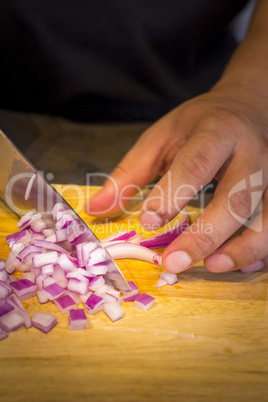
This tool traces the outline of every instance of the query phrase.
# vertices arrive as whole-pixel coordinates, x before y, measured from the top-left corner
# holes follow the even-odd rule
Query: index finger
[[[229,166],[224,179],[220,184],[214,198],[199,217],[194,223],[195,228],[193,231],[193,225],[184,231],[183,234],[170,244],[165,251],[163,257],[165,268],[171,272],[181,272],[208,256],[222,244],[243,224],[251,217],[261,198],[266,184],[261,182],[262,174],[257,163],[244,167],[244,172],[241,174],[241,162],[240,158],[235,158]],[[247,178],[251,184],[258,186],[254,199],[251,195],[251,190],[247,183]],[[226,255],[226,270],[232,269],[233,265],[233,261]]]

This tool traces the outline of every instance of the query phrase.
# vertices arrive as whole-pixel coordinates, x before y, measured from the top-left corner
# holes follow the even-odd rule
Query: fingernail
[[[260,270],[264,268],[264,263],[261,261],[257,261],[259,262],[256,262],[248,266],[241,269],[241,271],[246,273],[249,272],[254,272]]]
[[[178,273],[183,271],[189,266],[192,264],[192,260],[190,256],[185,252],[183,251],[175,251],[171,253],[165,258],[164,264],[165,268],[170,272],[174,273]]]
[[[214,254],[206,259],[206,267],[214,272],[223,272],[231,270],[234,266],[235,265],[233,261],[228,255],[222,254]]]
[[[146,229],[151,230],[156,230],[162,227],[164,222],[161,216],[160,216],[156,213],[153,211],[146,211],[141,215],[140,220],[141,225]]]

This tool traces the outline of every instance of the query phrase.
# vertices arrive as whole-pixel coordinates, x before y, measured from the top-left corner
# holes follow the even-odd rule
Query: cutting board
[[[133,260],[122,260],[117,262],[127,280],[133,280],[142,292],[146,292],[157,298],[153,308],[145,312],[134,307],[133,303],[123,304],[124,318],[113,324],[102,311],[88,318],[88,323],[85,331],[68,331],[67,315],[60,314],[53,304],[39,305],[36,297],[23,302],[32,316],[36,310],[57,314],[58,324],[47,336],[34,328],[27,330],[23,328],[11,333],[8,338],[0,343],[0,401],[42,401],[46,402],[61,401],[123,401],[205,401],[268,401],[268,273],[263,272],[248,274],[237,272],[222,274],[210,274],[201,264],[178,276],[179,281],[177,285],[154,288],[162,269],[151,264]],[[138,206],[134,206],[128,214],[106,219],[89,218],[83,211],[85,198],[98,189],[58,185],[57,188],[100,238],[104,237],[123,228],[143,231],[138,222]],[[1,203],[0,210],[0,257],[5,258],[9,252],[4,237],[16,230],[17,218]]]

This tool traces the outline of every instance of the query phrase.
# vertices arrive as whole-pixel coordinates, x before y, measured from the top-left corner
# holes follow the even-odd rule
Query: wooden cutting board
[[[142,292],[146,292],[157,298],[154,307],[146,312],[135,308],[132,303],[123,304],[124,318],[113,324],[102,312],[89,317],[86,331],[68,331],[67,316],[59,313],[53,304],[39,305],[35,297],[24,302],[31,315],[36,311],[52,312],[57,315],[58,324],[47,336],[34,328],[27,330],[23,328],[10,334],[8,338],[0,343],[0,402],[13,401],[66,401],[70,402],[85,401],[199,401],[268,401],[268,273],[264,272],[249,274],[238,272],[223,274],[211,274],[201,265],[179,275],[179,284],[155,289],[161,269],[147,263],[131,260],[122,260],[117,263],[128,280],[133,280]],[[56,186],[59,190],[92,228],[97,235],[101,238],[122,228],[141,230],[134,207],[130,216],[120,216],[110,221],[103,219],[91,219],[83,213],[84,197],[89,189],[80,187]],[[4,238],[16,230],[17,218],[1,203],[0,210],[0,257],[6,258],[8,251]]]

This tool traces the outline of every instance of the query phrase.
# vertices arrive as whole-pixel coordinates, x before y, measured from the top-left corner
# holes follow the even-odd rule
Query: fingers
[[[106,181],[99,193],[96,194],[92,199],[88,201],[86,208],[86,212],[91,215],[107,215],[117,211],[127,204],[130,198],[147,184],[155,178],[160,168],[161,158],[159,154],[159,150],[153,147],[149,148],[148,139],[141,139],[130,151],[123,159]]]
[[[150,193],[143,205],[140,220],[142,225],[147,229],[154,227],[155,223],[161,223],[163,225],[169,221],[180,212],[180,211],[192,198],[199,191],[210,182],[232,153],[235,145],[234,142],[223,140],[214,133],[206,131],[200,131],[191,137],[188,141],[179,151],[174,159],[169,172],[161,179]]]
[[[264,268],[267,262],[268,248],[268,244],[267,240],[268,236],[268,191],[266,190],[263,201],[263,209],[252,221],[247,228],[243,231],[241,235],[229,240],[229,241],[214,252],[205,259],[205,265],[208,270],[212,272],[223,272],[231,270],[243,269],[244,272],[250,272],[257,271]],[[228,261],[229,265],[225,262]]]
[[[162,174],[168,169],[180,146],[185,142],[189,129],[188,119],[186,123],[178,122],[177,112],[174,110],[165,116],[147,130],[139,139],[132,149],[126,155],[106,181],[100,192],[87,202],[86,212],[91,215],[100,215],[102,216],[110,214],[119,210],[126,205],[131,197],[146,185],[152,181],[158,174]],[[183,127],[179,131],[179,125]]]
[[[189,268],[192,265],[206,258],[216,250],[251,216],[262,196],[263,190],[267,185],[264,183],[258,183],[261,191],[256,191],[257,198],[251,197],[251,192],[250,188],[244,187],[246,177],[250,180],[251,177],[255,177],[255,171],[259,169],[256,165],[243,167],[244,172],[242,177],[241,170],[241,162],[239,158],[235,158],[229,166],[214,198],[204,211],[194,223],[194,228],[191,226],[183,232],[183,234],[170,244],[165,251],[163,257],[164,266],[168,271],[177,273]],[[258,252],[251,261],[248,255],[240,264],[239,256],[241,252],[238,242],[236,255],[225,253],[218,253],[211,257],[205,259],[207,268],[216,272],[217,269],[227,271],[239,268],[250,264],[267,255],[267,251],[256,260],[256,255],[262,253]],[[265,248],[264,239],[260,234],[258,241],[262,241],[260,248]],[[253,238],[247,234],[245,245],[250,243]],[[214,259],[209,262],[209,258]],[[249,250],[253,251],[252,246]]]

